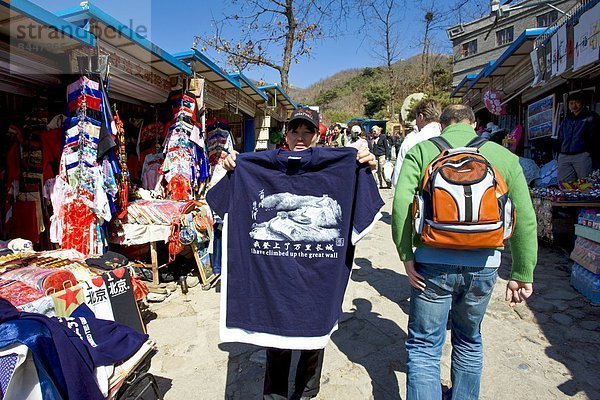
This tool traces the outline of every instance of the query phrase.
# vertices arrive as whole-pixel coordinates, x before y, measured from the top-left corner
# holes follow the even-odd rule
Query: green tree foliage
[[[324,111],[322,115],[324,120],[330,123],[343,122],[345,122],[357,116],[353,114],[348,112],[336,110],[327,110],[329,111]]]
[[[340,88],[336,87],[323,91],[317,96],[315,100],[317,104],[321,106],[325,106],[335,100],[340,94]]]
[[[389,93],[386,87],[382,85],[373,85],[364,94],[365,98],[364,111],[365,116],[370,117],[374,117],[378,113],[384,110],[390,98]]]

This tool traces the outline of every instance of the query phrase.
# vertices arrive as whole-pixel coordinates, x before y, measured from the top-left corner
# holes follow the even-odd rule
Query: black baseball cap
[[[319,113],[315,110],[309,108],[303,107],[299,107],[293,111],[287,123],[297,120],[303,120],[309,122],[317,131],[319,128],[319,124],[320,120],[319,117]]]

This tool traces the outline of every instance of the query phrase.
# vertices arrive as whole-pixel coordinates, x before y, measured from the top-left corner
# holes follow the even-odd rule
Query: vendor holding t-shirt
[[[291,241],[299,241],[303,238],[298,236],[327,236],[335,225],[332,221],[339,217],[337,213],[342,210],[330,205],[336,201],[326,195],[321,197],[311,196],[290,196],[287,192],[266,197],[259,205],[274,208],[276,201],[287,202],[288,208],[294,208],[291,202],[296,199],[300,205],[292,211],[279,212],[268,223],[254,224],[251,234],[252,238],[282,236]],[[271,342],[266,351],[266,360],[264,390],[264,399],[288,399],[288,377],[292,356],[292,350],[278,347]],[[299,350],[300,354],[295,377],[295,388],[291,398],[314,398],[319,391],[324,352],[323,348],[308,347],[308,349]],[[315,110],[300,108],[293,112],[287,124],[285,139],[291,151],[298,152],[315,147],[319,139],[319,116]],[[371,169],[377,168],[375,158],[368,150],[358,151],[357,160],[361,163],[368,163]],[[224,162],[225,169],[232,170],[236,167],[236,153],[227,157]],[[294,298],[301,302],[301,298],[288,293],[287,297],[293,308],[300,309],[301,305],[293,305]],[[368,180],[373,184],[374,193],[378,195],[372,178]],[[329,153],[337,150],[319,149]],[[316,326],[321,321],[314,321]],[[236,198],[236,202],[244,200]],[[294,329],[299,327],[288,327]],[[310,329],[314,327],[303,327]]]
[[[560,147],[557,161],[558,175],[558,181],[574,181],[578,179],[587,177],[592,171],[593,167],[593,159],[592,151],[597,151],[600,124],[598,114],[584,107],[584,99],[581,92],[577,92],[570,95],[568,99],[568,114],[559,127],[558,134],[558,144]]]

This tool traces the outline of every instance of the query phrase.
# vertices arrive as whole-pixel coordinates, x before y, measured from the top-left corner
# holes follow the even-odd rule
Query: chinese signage
[[[573,27],[574,47],[574,62],[573,69],[577,70],[599,59],[600,39],[600,2],[591,9],[582,14],[578,23]]]
[[[115,73],[123,72],[129,75],[135,76],[145,81],[145,82],[162,90],[170,90],[171,86],[170,80],[165,76],[152,70],[152,69],[140,63],[133,61],[132,57],[127,56],[123,56],[114,51],[103,48],[104,53],[108,54],[111,68],[111,73]]]
[[[205,83],[205,101],[208,107],[216,110],[224,108],[227,97],[226,91],[215,84],[207,80]]]

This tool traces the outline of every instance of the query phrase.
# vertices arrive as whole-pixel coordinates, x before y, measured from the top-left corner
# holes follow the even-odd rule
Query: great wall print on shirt
[[[319,196],[301,195],[284,192],[266,196],[263,189],[259,193],[259,200],[253,202],[251,214],[254,222],[249,235],[253,239],[251,253],[255,255],[312,258],[318,257],[337,258],[337,249],[344,246],[344,239],[341,234],[341,226],[343,218],[341,207],[336,200],[326,195]]]

